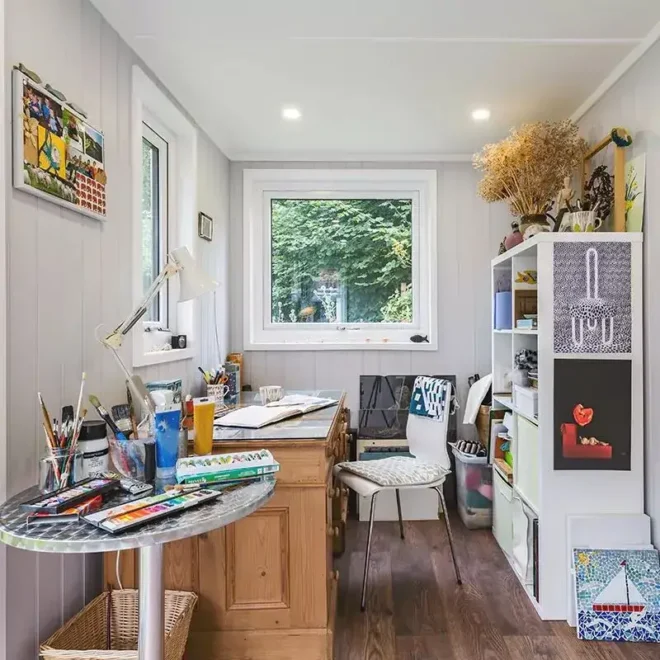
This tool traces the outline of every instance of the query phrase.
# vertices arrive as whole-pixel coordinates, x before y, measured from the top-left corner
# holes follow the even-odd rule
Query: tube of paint
[[[178,456],[178,445],[181,411],[181,407],[177,404],[156,411],[154,420],[156,452],[156,475],[157,479],[170,479],[176,474],[176,463]]]

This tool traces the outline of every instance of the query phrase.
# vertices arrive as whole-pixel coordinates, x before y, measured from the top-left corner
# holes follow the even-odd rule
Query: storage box
[[[463,453],[453,447],[453,452],[456,459],[457,502],[459,514],[463,522],[469,529],[490,528],[492,524],[492,501],[493,497],[492,474],[492,468],[487,463],[487,457],[478,457]]]
[[[538,415],[538,390],[535,388],[513,385],[513,405],[516,411],[521,413],[529,417],[536,418]]]
[[[41,646],[40,655],[44,660],[138,660],[139,609],[138,604],[138,591],[126,589],[100,594],[63,626]],[[164,660],[182,660],[186,646],[191,619],[198,597],[193,593],[166,590],[164,594]]]

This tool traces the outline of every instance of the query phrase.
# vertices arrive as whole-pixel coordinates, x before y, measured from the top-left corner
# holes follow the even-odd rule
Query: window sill
[[[277,342],[246,342],[244,350],[262,351],[266,350],[289,351],[342,351],[353,350],[368,351],[372,350],[423,351],[435,351],[438,347],[436,342],[429,342],[417,343],[409,341],[403,342],[390,341],[386,342],[381,341],[365,342],[307,342],[303,341]]]
[[[133,367],[136,368],[159,364],[174,362],[195,358],[195,351],[191,348],[185,349],[173,349],[169,351],[160,351],[147,353],[134,357],[133,363]]]

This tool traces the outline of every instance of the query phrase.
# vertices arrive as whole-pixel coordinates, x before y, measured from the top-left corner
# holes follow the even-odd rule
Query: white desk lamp
[[[179,302],[184,302],[198,297],[217,288],[218,283],[212,279],[199,267],[187,248],[183,246],[176,249],[167,255],[167,263],[149,288],[144,297],[128,317],[112,332],[99,341],[110,349],[118,365],[123,372],[134,395],[151,413],[155,412],[154,405],[140,378],[132,375],[120,357],[118,350],[121,346],[125,337],[148,310],[151,302],[169,279],[175,275],[179,274],[180,288]]]

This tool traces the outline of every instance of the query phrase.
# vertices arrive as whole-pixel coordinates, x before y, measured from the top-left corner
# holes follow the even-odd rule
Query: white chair
[[[444,390],[444,412],[441,420],[410,414],[408,418],[406,433],[411,454],[415,457],[393,457],[376,460],[341,463],[335,466],[334,473],[336,477],[360,496],[371,497],[370,515],[361,600],[361,610],[365,611],[368,575],[375,507],[378,494],[384,490],[395,490],[401,539],[405,538],[401,511],[400,490],[427,488],[434,489],[438,494],[440,507],[444,515],[450,549],[458,585],[462,584],[460,573],[455,554],[452,533],[442,486],[452,470],[446,441],[452,396],[452,384],[445,380],[429,379]]]

